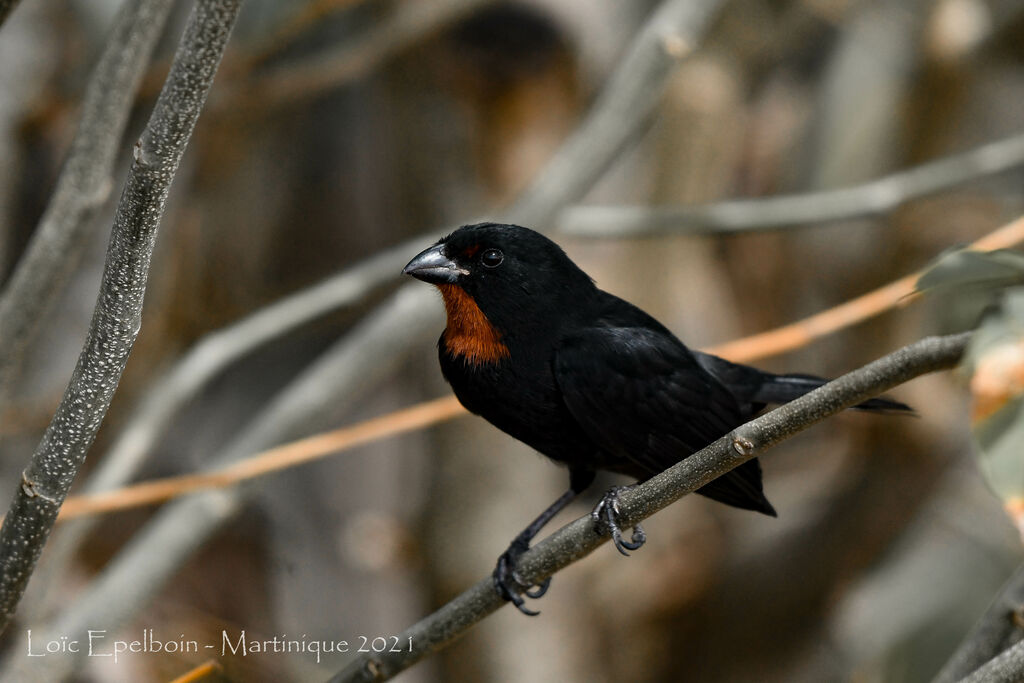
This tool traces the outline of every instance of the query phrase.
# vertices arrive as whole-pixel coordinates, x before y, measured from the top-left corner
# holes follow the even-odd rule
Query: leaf
[[[962,249],[943,254],[929,266],[918,280],[916,287],[917,292],[927,292],[939,289],[955,289],[960,292],[965,289],[982,290],[993,292],[1012,286],[1024,284],[1024,254],[1014,250],[1004,249],[982,252]]]

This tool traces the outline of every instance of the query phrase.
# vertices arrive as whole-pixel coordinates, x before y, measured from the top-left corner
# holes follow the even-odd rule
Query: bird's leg
[[[630,542],[624,539],[617,517],[620,513],[618,502],[619,493],[634,486],[618,486],[610,488],[604,495],[591,514],[595,522],[606,527],[610,534],[617,550],[625,556],[629,556],[628,550],[637,550],[646,542],[645,532],[639,524],[634,525]]]
[[[570,488],[547,508],[521,532],[516,536],[507,549],[498,559],[496,567],[492,575],[495,588],[502,598],[513,603],[520,612],[533,617],[539,613],[525,607],[525,600],[519,593],[520,587],[525,588],[523,592],[527,597],[535,599],[541,597],[547,592],[551,581],[549,577],[535,587],[530,585],[518,574],[516,567],[518,560],[527,550],[531,541],[549,521],[570,503],[582,491],[593,481],[594,473],[570,470]]]

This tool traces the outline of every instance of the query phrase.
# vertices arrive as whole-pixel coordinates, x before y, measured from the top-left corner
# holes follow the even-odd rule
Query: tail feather
[[[752,367],[734,363],[710,354],[695,352],[696,357],[702,366],[730,389],[737,398],[752,405],[756,409],[768,404],[781,404],[794,400],[830,381],[817,376],[802,374],[789,374],[779,375],[768,373]],[[854,409],[877,412],[906,413],[914,413],[913,409],[904,403],[884,397],[870,399],[853,407]]]
[[[779,404],[791,401],[827,383],[830,380],[810,375],[797,374],[775,375],[767,373],[761,373],[762,379],[750,399],[755,402],[770,404]],[[889,412],[914,413],[913,409],[906,404],[886,397],[876,397],[851,407],[854,409],[877,412]]]

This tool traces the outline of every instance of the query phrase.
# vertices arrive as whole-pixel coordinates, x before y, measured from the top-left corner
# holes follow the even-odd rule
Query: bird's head
[[[553,328],[584,304],[596,289],[592,281],[554,242],[535,231],[515,225],[483,223],[462,227],[419,254],[405,266],[402,272],[439,287],[445,300],[450,336],[454,329],[473,327],[473,334],[490,334],[504,340],[519,335],[535,335],[539,330]],[[486,321],[490,328],[489,333],[480,321]]]

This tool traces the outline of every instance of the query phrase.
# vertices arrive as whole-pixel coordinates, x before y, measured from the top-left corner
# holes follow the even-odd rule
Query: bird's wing
[[[650,475],[657,473],[722,436],[742,422],[739,407],[729,391],[700,366],[690,351],[670,335],[644,327],[608,327],[590,327],[565,339],[556,352],[555,377],[569,411],[594,440],[613,455],[632,461]]]
[[[719,438],[743,422],[740,406],[727,388],[702,368],[690,351],[667,332],[640,326],[591,327],[564,340],[557,350],[554,365],[556,380],[567,408],[584,430],[611,456],[633,466],[613,469],[639,472],[651,477]],[[696,492],[728,505],[775,515],[774,510],[763,494],[760,466],[755,458],[702,487]]]

